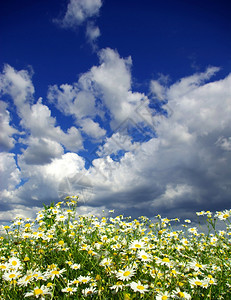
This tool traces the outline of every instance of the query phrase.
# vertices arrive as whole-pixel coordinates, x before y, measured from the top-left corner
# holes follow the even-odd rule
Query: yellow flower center
[[[198,285],[202,285],[202,282],[198,281],[195,281],[195,284]]]
[[[125,276],[129,276],[131,272],[130,271],[126,271],[122,274]]]
[[[43,294],[43,290],[42,290],[38,288],[34,290],[34,295],[42,295]]]
[[[17,265],[17,261],[12,261],[12,265],[15,266]]]
[[[185,296],[183,292],[179,292],[178,295],[178,296],[184,298],[182,297],[186,297]]]
[[[143,260],[144,259],[145,259],[149,258],[145,255],[142,255]]]
[[[162,261],[165,262],[169,262],[171,261],[167,258],[163,258]],[[167,299],[167,298],[166,297],[166,299]]]
[[[135,244],[136,249],[137,248],[141,248],[141,245],[139,244]]]
[[[167,300],[168,298],[168,297],[164,295],[163,297],[162,295],[162,300]]]
[[[59,271],[55,270],[51,272],[53,273],[51,274],[58,275],[59,273]]]
[[[12,279],[13,278],[17,275],[14,274],[10,274],[9,277],[10,278]]]
[[[68,287],[67,290],[69,292],[71,292],[73,289],[70,287]]]
[[[144,290],[144,286],[140,285],[139,286],[138,284],[137,289],[142,290]]]

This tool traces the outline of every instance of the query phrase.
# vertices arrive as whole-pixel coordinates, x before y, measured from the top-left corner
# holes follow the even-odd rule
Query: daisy
[[[104,258],[100,263],[99,265],[102,266],[107,267],[111,265],[112,263],[112,259],[108,258]]]
[[[177,289],[173,291],[173,295],[178,299],[185,299],[189,300],[191,299],[191,295],[185,292],[182,292],[179,288],[175,288]]]
[[[34,296],[37,298],[45,299],[44,295],[52,295],[52,294],[49,288],[43,285],[41,287],[37,287],[37,285],[32,291],[28,292],[23,296],[27,297]]]
[[[90,296],[93,294],[95,294],[97,291],[95,287],[88,287],[90,288],[83,289],[82,292],[85,297]]]
[[[169,258],[165,257],[162,259],[158,258],[156,261],[156,263],[163,265],[165,265],[169,267],[172,265],[171,260],[170,262]]]
[[[18,280],[19,287],[20,286],[26,286],[34,279],[33,274],[34,273],[30,270],[31,271],[27,271],[27,274]]]
[[[140,261],[147,262],[151,261],[152,257],[152,256],[143,250],[141,250],[137,253],[137,257],[140,259],[142,260]]]
[[[91,277],[89,276],[81,276],[81,275],[76,279],[80,282],[78,283],[84,283],[84,284],[88,283],[91,279]]]
[[[135,269],[130,267],[127,267],[123,270],[120,269],[116,274],[115,274],[118,279],[123,281],[126,280],[126,281],[129,280],[130,280],[130,279],[135,273]]]
[[[113,290],[114,290],[115,293],[119,292],[118,291],[123,289],[124,287],[123,283],[120,281],[118,282],[114,285],[109,288]]]
[[[143,294],[148,291],[148,285],[143,285],[139,280],[136,284],[136,282],[132,282],[131,281],[130,286],[134,292],[141,292],[139,293]]]
[[[198,271],[202,269],[205,269],[206,266],[199,263],[195,260],[193,260],[193,261],[189,263],[189,267],[197,272]]]
[[[170,294],[166,291],[167,292],[162,293],[164,292],[159,292],[156,296],[156,300],[166,300],[171,299],[171,294]]]
[[[199,287],[197,286],[206,287],[204,286],[208,283],[203,280],[201,280],[197,277],[195,278],[189,279],[189,284],[190,282],[191,288]]]
[[[60,270],[56,269],[49,271],[46,273],[46,276],[52,280],[56,277],[60,278],[59,277],[61,276],[62,278],[62,273],[66,271],[65,269]]]
[[[67,218],[68,217],[63,214],[57,214],[56,217],[56,221],[59,221],[64,222]]]
[[[21,266],[21,262],[20,261],[17,257],[13,257],[9,259],[8,266],[9,268],[18,269],[22,268]]]
[[[7,281],[9,281],[16,280],[21,274],[19,271],[13,270],[12,271],[6,272],[2,275],[3,279]]]
[[[61,291],[65,293],[69,293],[67,294],[71,295],[77,291],[77,289],[78,288],[74,287],[67,286],[67,287],[62,289]]]
[[[77,263],[73,264],[69,267],[72,267],[70,268],[76,270],[80,269],[81,265],[79,264],[75,264]]]
[[[135,250],[139,249],[144,248],[145,244],[143,241],[139,240],[134,240],[134,241],[130,243],[129,248]]]

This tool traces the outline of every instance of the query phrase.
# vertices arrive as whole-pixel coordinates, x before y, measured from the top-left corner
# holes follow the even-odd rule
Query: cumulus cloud
[[[94,22],[88,22],[86,30],[86,36],[88,41],[92,46],[92,47],[96,49],[96,43],[95,43],[97,39],[98,39],[100,35],[100,31],[99,27],[94,24]]]
[[[88,135],[96,139],[100,138],[106,135],[106,130],[102,129],[97,122],[95,122],[92,120],[88,118],[89,119],[84,119],[81,124],[82,130]]]
[[[85,22],[87,23],[86,28],[86,36],[88,41],[95,49],[96,45],[96,41],[97,39],[100,35],[100,31],[99,27],[94,24],[93,18],[97,17],[99,15],[100,9],[102,6],[102,0],[70,0],[69,4],[68,2],[67,10],[63,18],[59,20],[55,20],[55,22],[59,24],[61,27],[66,28],[75,29],[80,26],[84,24]]]
[[[1,186],[1,197],[5,199],[1,204],[3,209],[9,211],[13,209],[12,203],[20,210],[24,204],[31,208],[40,206],[42,202],[48,203],[70,193],[82,193],[84,201],[80,206],[81,211],[89,212],[90,208],[97,212],[102,208],[115,209],[117,213],[136,216],[141,215],[153,216],[158,213],[169,216],[186,217],[195,210],[208,209],[222,209],[228,207],[230,199],[230,182],[231,172],[229,167],[231,162],[230,152],[231,90],[231,75],[221,80],[211,80],[219,68],[208,68],[205,72],[186,77],[169,86],[158,80],[160,95],[164,95],[163,108],[172,114],[160,115],[150,108],[151,100],[144,94],[132,91],[131,58],[123,59],[113,49],[104,49],[100,54],[100,65],[92,67],[89,71],[81,75],[77,83],[50,87],[48,95],[50,100],[66,117],[73,117],[77,127],[72,126],[64,132],[51,113],[51,109],[39,99],[35,104],[30,104],[23,100],[21,104],[21,126],[31,134],[20,139],[27,146],[17,158],[17,165],[14,154],[2,154],[1,169],[5,179]],[[101,145],[95,149],[95,156],[91,160],[90,168],[86,170],[86,159],[74,152],[81,148],[84,142],[80,131],[93,139],[101,139]],[[158,90],[150,84],[150,99],[156,99]],[[106,128],[109,121],[112,135],[107,136]],[[3,114],[8,125],[10,119]],[[155,129],[155,135],[147,135]],[[96,118],[101,118],[101,123],[96,122]],[[149,124],[156,124],[154,128]]]
[[[112,130],[117,130],[120,125],[129,118],[133,120],[133,122],[138,123],[145,121],[143,120],[140,106],[147,107],[149,104],[149,98],[142,93],[132,91],[131,67],[132,63],[131,58],[129,57],[125,59],[120,57],[117,51],[107,48],[100,51],[99,54],[100,66],[94,66],[87,72],[81,75],[78,82],[71,85],[64,84],[59,87],[55,86],[50,87],[48,94],[48,99],[57,105],[55,106],[67,115],[73,115],[79,124],[84,117],[104,116],[106,110],[107,111],[111,119],[110,125]],[[150,116],[146,116],[145,118],[150,118]]]
[[[31,77],[28,71],[25,70],[17,71],[12,67],[8,65],[5,65],[2,74],[0,74],[0,92],[3,94],[7,94],[11,96],[17,108],[19,113],[21,113],[26,103],[30,103],[33,101],[34,87],[31,80]]]
[[[155,212],[160,212],[164,214],[174,214],[181,217],[185,211],[192,211],[206,209],[223,209],[228,206],[230,197],[230,184],[229,179],[231,174],[230,169],[231,158],[228,151],[229,147],[229,139],[219,138],[221,136],[230,136],[230,115],[231,103],[230,99],[231,89],[231,75],[222,80],[207,83],[203,80],[209,80],[208,74],[214,75],[214,68],[202,74],[198,74],[185,78],[169,87],[165,92],[169,100],[168,104],[174,113],[168,118],[162,118],[156,130],[158,137],[143,143],[133,152],[126,153],[119,162],[113,160],[109,157],[95,159],[90,172],[95,181],[96,190],[101,196],[96,197],[100,204],[105,204],[109,198],[112,206],[115,200],[117,209],[125,210],[129,214],[135,211],[150,215],[150,207]],[[100,185],[100,191],[97,190]]]
[[[67,7],[67,10],[64,17],[62,21],[62,26],[69,28],[70,27],[74,27],[79,25],[83,23],[85,20],[94,16],[97,16],[102,5],[102,1],[100,0],[70,0],[70,1]]]
[[[60,144],[56,142],[46,138],[42,138],[30,137],[26,142],[28,146],[27,150],[23,150],[23,154],[22,157],[26,164],[31,165],[42,165],[47,164],[51,162],[53,158],[59,157],[64,153],[64,149],[63,148]]]
[[[0,101],[0,151],[7,151],[11,150],[14,146],[16,142],[15,138],[12,136],[19,133],[19,132],[17,129],[10,125],[10,114],[8,110],[7,109],[7,103]]]

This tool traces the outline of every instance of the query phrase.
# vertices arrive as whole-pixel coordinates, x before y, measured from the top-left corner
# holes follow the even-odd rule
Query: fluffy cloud
[[[0,74],[0,92],[3,94],[7,94],[11,96],[17,108],[19,113],[21,113],[26,103],[30,103],[32,101],[34,92],[34,87],[31,80],[31,77],[28,71],[25,70],[17,71],[9,65],[5,65],[2,74]]]
[[[65,132],[58,126],[57,121],[52,115],[49,107],[42,103],[41,99],[32,105],[24,101],[20,102],[21,112],[21,126],[31,134],[21,138],[26,148],[17,158],[17,163],[13,154],[2,154],[1,169],[5,179],[1,186],[2,200],[2,210],[7,211],[20,210],[25,204],[28,208],[27,215],[36,207],[69,194],[80,193],[85,202],[78,209],[87,213],[92,209],[98,213],[101,208],[116,209],[117,213],[136,216],[141,215],[153,216],[158,213],[169,216],[185,217],[197,210],[205,209],[216,210],[228,207],[230,199],[230,159],[231,74],[222,80],[212,81],[211,77],[216,74],[218,68],[208,68],[205,72],[186,77],[168,87],[159,80],[157,87],[149,86],[155,100],[158,94],[168,101],[163,102],[163,108],[169,112],[168,116],[158,114],[150,108],[151,101],[143,94],[132,91],[131,59],[120,58],[117,52],[107,48],[100,52],[100,63],[81,76],[76,84],[50,87],[48,97],[63,114],[74,119],[79,128],[72,126]],[[80,131],[95,139],[102,139],[101,146],[95,149],[96,157],[92,158],[92,163],[89,169],[85,168],[86,160],[75,152],[83,146],[83,140]],[[112,130],[111,136],[105,137],[108,121]],[[9,116],[2,114],[9,125]],[[155,131],[155,136],[148,135],[149,131]],[[101,119],[100,125],[95,121],[96,117]],[[105,111],[110,118],[106,118]],[[137,140],[134,132],[138,134]]]
[[[63,147],[58,143],[49,139],[43,138],[30,137],[27,142],[28,148],[25,150],[23,150],[23,155],[21,156],[27,165],[42,165],[47,164],[51,162],[53,158],[60,157],[64,152]]]
[[[98,15],[100,9],[102,5],[102,1],[100,0],[70,0],[70,1],[68,5],[67,10],[64,17],[62,21],[62,26],[69,28],[69,27],[73,27],[77,26],[81,24],[87,19],[92,17]]]
[[[11,150],[14,146],[16,142],[15,138],[12,136],[14,135],[18,133],[20,132],[15,128],[10,125],[10,114],[8,110],[7,109],[7,105],[5,102],[1,101],[0,102],[0,151],[7,151]]]
[[[144,118],[142,116],[142,109],[148,108],[149,100],[143,93],[136,92],[132,92],[131,68],[132,62],[130,57],[126,59],[121,58],[117,52],[109,48],[99,51],[100,66],[94,66],[87,72],[81,75],[78,82],[71,85],[62,85],[58,88],[56,85],[49,88],[48,99],[54,103],[55,103],[57,108],[67,115],[73,115],[75,118],[78,124],[81,124],[82,119],[86,117],[93,117],[97,115],[104,118],[105,111],[107,111],[111,119],[110,125],[112,130],[119,130],[119,128],[127,119],[131,119],[134,124],[133,127],[138,123],[144,122]],[[151,117],[149,110],[149,115],[145,116],[145,122],[147,123]]]
[[[133,152],[126,153],[120,161],[114,161],[109,157],[94,159],[90,173],[95,184],[96,198],[98,204],[103,205],[110,199],[111,205],[130,214],[135,212],[150,215],[150,209],[154,212],[160,212],[166,215],[182,216],[187,211],[206,209],[223,209],[228,206],[230,197],[230,184],[229,179],[231,175],[230,168],[231,159],[229,149],[231,105],[230,99],[231,89],[231,75],[222,80],[205,83],[217,70],[212,68],[201,74],[197,74],[183,79],[164,90],[169,100],[168,105],[173,112],[170,118],[162,118],[156,129],[158,137],[143,143]],[[104,146],[105,150],[110,145],[108,142]]]
[[[97,39],[100,35],[100,31],[99,27],[95,25],[94,21],[91,20],[99,15],[99,12],[102,5],[102,0],[70,0],[69,4],[68,2],[67,10],[63,18],[64,19],[56,20],[54,21],[59,24],[61,27],[75,29],[86,22],[87,23],[86,28],[86,35],[88,42],[92,45],[94,50],[96,47],[96,41]]]
[[[95,122],[89,118],[87,119],[82,120],[81,126],[83,131],[88,135],[96,139],[100,138],[106,134],[106,130],[102,129],[97,122]]]

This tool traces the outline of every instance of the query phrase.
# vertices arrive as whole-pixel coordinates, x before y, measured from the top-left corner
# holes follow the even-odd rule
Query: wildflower
[[[27,271],[27,274],[21,278],[19,278],[18,282],[19,286],[26,286],[34,279],[33,277],[33,273],[30,269],[30,271]]]
[[[169,259],[168,257],[164,257],[163,259],[158,258],[156,259],[156,263],[163,265],[165,265],[169,267],[173,264],[172,263]]]
[[[217,217],[221,220],[225,220],[231,216],[231,211],[229,210],[225,210],[222,212],[217,212],[215,215],[215,217]]]
[[[201,269],[205,269],[206,266],[199,263],[195,260],[193,260],[193,261],[189,263],[189,267],[197,272],[198,271]]]
[[[163,294],[163,292],[159,292],[156,296],[156,300],[166,300],[171,299],[171,294],[169,294],[166,290]]]
[[[123,283],[120,281],[119,281],[114,285],[109,288],[115,291],[116,294],[119,290],[120,289],[121,291],[124,287]]]
[[[44,295],[52,295],[52,294],[49,288],[43,285],[41,287],[37,287],[37,285],[32,291],[28,292],[23,296],[27,297],[34,296],[37,298],[41,297],[41,299],[45,299]]]
[[[191,223],[191,220],[187,219],[185,220],[184,221],[184,222],[189,223]]]
[[[207,287],[207,281],[203,280],[201,280],[197,277],[195,278],[189,279],[189,282],[191,286],[191,288],[194,288],[198,286],[205,287]]]
[[[58,269],[53,269],[55,270],[48,271],[46,274],[46,276],[52,280],[56,277],[60,278],[59,277],[61,276],[62,278],[62,273],[66,271],[65,269],[60,270]]]
[[[151,261],[152,256],[144,251],[145,250],[142,250],[138,252],[137,255],[138,258],[145,262],[147,262]]]
[[[2,277],[3,277],[4,280],[9,281],[16,280],[21,274],[20,272],[15,270],[10,270],[12,271],[5,272]]]
[[[185,299],[189,300],[191,299],[191,295],[185,292],[182,292],[179,288],[175,288],[177,289],[173,291],[174,299],[176,296],[176,299]]]
[[[62,289],[61,291],[65,293],[69,293],[67,294],[71,295],[77,291],[77,289],[78,288],[74,287],[67,286],[67,287]]]
[[[77,263],[73,264],[69,267],[72,267],[70,268],[76,270],[80,269],[81,265],[79,264],[75,264]]]
[[[137,292],[141,292],[139,293],[143,294],[148,291],[148,285],[143,285],[139,280],[136,284],[136,282],[132,282],[130,283],[130,287],[131,287],[133,291]]]
[[[59,214],[57,215],[56,216],[56,220],[58,221],[65,222],[63,221],[67,220],[67,216],[63,214]]]
[[[189,228],[188,231],[193,234],[196,235],[197,233],[197,228],[195,227],[191,227],[193,228]]]
[[[89,296],[96,293],[97,291],[95,287],[88,287],[90,288],[83,289],[82,292],[85,297]]]
[[[99,265],[102,266],[107,267],[111,265],[112,263],[112,259],[108,258],[104,258],[100,263]]]
[[[9,259],[8,266],[9,268],[18,269],[22,268],[21,266],[21,262],[20,261],[17,257],[13,257]]]
[[[81,276],[81,275],[77,278],[79,282],[80,283],[84,283],[84,284],[88,283],[91,279],[91,277],[89,276]]]
[[[145,243],[143,241],[139,240],[134,240],[134,241],[130,243],[129,248],[134,250],[144,248]]]
[[[116,271],[116,276],[118,279],[123,281],[126,280],[126,281],[130,279],[135,273],[135,269],[130,267],[127,267],[123,270],[120,269],[117,273]]]

